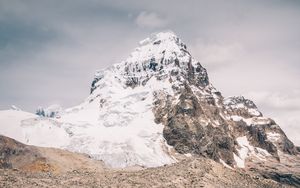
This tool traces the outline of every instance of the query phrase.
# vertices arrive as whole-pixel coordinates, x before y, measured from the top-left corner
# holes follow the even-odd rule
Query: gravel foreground
[[[74,170],[70,172],[59,173],[43,172],[31,172],[14,169],[5,170],[3,169],[0,170],[0,187],[66,187],[148,187],[228,187],[285,187],[273,181],[265,179],[261,177],[247,174],[242,171],[231,170],[210,160],[198,158],[196,159],[192,159],[184,160],[178,163],[166,166],[156,168],[140,169],[128,169],[116,170],[110,169],[94,170],[88,169]]]

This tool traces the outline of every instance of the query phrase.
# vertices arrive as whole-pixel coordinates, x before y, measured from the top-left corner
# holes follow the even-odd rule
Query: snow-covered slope
[[[73,151],[90,154],[94,158],[103,160],[107,164],[114,167],[121,167],[137,165],[152,167],[175,162],[174,158],[168,154],[168,147],[162,134],[164,125],[155,123],[154,119],[153,108],[153,92],[160,90],[173,95],[173,91],[168,80],[160,81],[154,76],[157,75],[155,68],[149,67],[148,62],[151,58],[161,58],[164,56],[166,60],[166,67],[169,60],[175,58],[177,53],[181,53],[179,39],[171,32],[157,34],[141,42],[139,46],[126,61],[103,70],[99,71],[95,74],[95,83],[93,91],[89,97],[81,104],[77,106],[66,110],[59,119],[44,118],[33,115],[23,116],[18,113],[24,113],[26,112],[4,111],[2,114],[8,113],[14,115],[10,118],[4,118],[0,120],[9,124],[13,124],[14,130],[7,133],[9,129],[5,126],[1,126],[1,134],[14,138],[24,143],[33,145],[64,148]],[[133,80],[140,82],[147,81],[147,84],[139,85],[135,87],[128,85]],[[171,67],[163,70],[164,74],[168,74],[172,69]],[[14,119],[19,119],[19,122],[10,122]]]
[[[68,145],[69,141],[69,135],[66,130],[62,128],[62,124],[52,119],[46,118],[41,118],[34,114],[22,111],[10,110],[0,111],[0,123],[1,121],[0,130],[0,134],[13,138],[23,143],[39,146],[50,147],[61,147],[65,145]]]
[[[175,158],[171,155],[174,151],[181,154],[188,154],[205,156],[232,167],[245,167],[250,159],[263,161],[273,157],[277,160],[281,153],[297,154],[296,149],[279,127],[273,120],[263,117],[253,102],[242,97],[232,97],[224,99],[220,92],[215,89],[209,81],[206,70],[189,53],[185,44],[172,32],[161,32],[153,35],[142,41],[126,60],[109,68],[97,71],[91,86],[91,93],[82,104],[68,109],[55,118],[40,117],[20,111],[1,111],[0,116],[0,134],[13,138],[24,143],[39,146],[56,147],[78,152],[86,153],[97,159],[103,160],[106,164],[115,167],[122,167],[138,165],[152,167],[176,162]]]
[[[5,111],[0,111],[0,120],[1,124],[0,129],[1,127],[1,134],[15,139],[25,143],[26,141],[25,137],[25,133],[22,130],[21,125],[23,120],[28,119],[32,119],[37,117],[36,115],[26,112],[18,110],[3,110]]]

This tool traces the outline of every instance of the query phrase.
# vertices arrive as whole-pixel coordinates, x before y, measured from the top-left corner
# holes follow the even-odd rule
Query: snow
[[[68,143],[69,136],[65,130],[61,128],[59,124],[54,123],[51,119],[41,118],[31,113],[26,112],[22,111],[9,110],[0,111],[0,134],[17,140],[21,142],[26,144],[47,147],[60,147],[63,145],[67,145]]]
[[[255,116],[259,116],[261,113],[256,109],[248,108],[248,112],[252,115]]]
[[[178,45],[179,42],[181,42],[176,35],[172,32],[162,32],[155,34],[151,35],[151,37],[141,41],[139,44],[140,44],[140,46],[134,50],[126,61],[129,62],[141,62],[145,60],[149,60],[153,57],[157,58],[155,59],[161,58],[159,57],[163,54],[161,52],[165,50],[165,53],[166,57],[173,56],[172,54],[176,53],[180,54],[180,49]],[[159,45],[154,43],[157,42],[160,41]]]
[[[69,144],[70,142],[70,138],[68,133],[62,126],[62,125],[57,122],[47,118],[43,118],[39,119],[28,119],[23,121],[21,125],[24,135],[25,141],[26,144],[44,147],[48,147],[63,148]]]
[[[229,97],[225,99],[223,103],[224,103],[226,109],[242,109],[247,110],[250,115],[257,117],[261,116],[261,114],[260,112],[252,101],[244,98],[243,96],[239,96],[235,97]]]
[[[235,115],[231,115],[229,119],[230,119],[237,122],[240,121],[242,121],[246,123],[246,125],[250,126],[251,125],[255,124],[253,120],[253,118],[245,118],[241,116]]]
[[[267,135],[267,139],[271,141],[271,142],[275,142],[279,140],[281,137],[282,136],[278,133],[274,132],[268,132]]]
[[[220,163],[224,165],[223,166],[227,167],[225,168],[234,169],[232,167],[227,164],[221,159],[220,158]],[[235,154],[234,153],[234,155],[235,155]]]
[[[233,121],[240,121],[244,119],[243,117],[235,115],[231,115],[233,116],[230,116]]]
[[[121,167],[137,165],[148,166],[146,167],[158,166],[175,162],[172,156],[166,153],[162,148],[169,148],[162,135],[163,129],[163,125],[154,123],[154,116],[152,111],[154,98],[153,97],[153,92],[158,91],[162,91],[171,95],[174,95],[172,87],[168,79],[159,80],[154,76],[158,75],[167,74],[175,68],[171,66],[164,68],[164,73],[143,69],[153,56],[158,62],[162,58],[175,58],[174,52],[182,53],[177,43],[177,37],[172,33],[166,32],[154,35],[140,42],[140,46],[122,63],[114,65],[108,69],[97,71],[95,77],[102,78],[96,84],[97,87],[84,103],[73,108],[67,109],[65,114],[58,120],[65,125],[69,125],[67,130],[72,133],[71,144],[67,147],[69,150],[87,153],[97,159],[101,159],[107,164],[113,167]],[[125,87],[126,80],[132,78],[147,79],[146,85],[139,85],[135,88]],[[158,45],[153,43],[160,40]],[[181,57],[186,60],[190,58]],[[137,72],[137,67],[141,70]]]
[[[0,111],[0,134],[6,136],[10,137],[22,142],[25,142],[25,139],[23,131],[20,130],[21,124],[24,119],[36,118],[37,116],[33,114],[21,111],[11,110],[3,110],[5,111]]]
[[[135,49],[125,61],[126,62],[141,62],[150,60],[153,56],[156,59],[160,59],[163,55],[163,51],[165,51],[164,54],[167,59],[174,57],[175,59],[175,53],[179,54],[181,53],[180,46],[178,46],[178,42],[180,42],[176,40],[179,40],[175,34],[171,32],[160,32],[162,33],[153,34],[151,37],[144,40],[139,43],[140,45],[139,47]],[[156,41],[161,41],[158,45],[153,43],[158,42]]]
[[[192,157],[192,154],[191,153],[190,153],[183,154],[187,157]]]
[[[240,168],[244,168],[245,166],[245,160],[247,157],[249,152],[255,150],[252,148],[254,147],[250,145],[248,141],[246,136],[242,136],[244,137],[239,137],[236,139],[238,143],[241,147],[242,148],[238,149],[239,157],[238,155],[239,160],[236,160],[237,166]],[[235,159],[237,158],[236,156]]]
[[[13,129],[8,129],[2,126],[0,133],[31,145],[61,148],[76,152],[86,153],[96,159],[103,160],[108,166],[120,168],[130,166],[141,165],[139,166],[154,167],[175,162],[174,158],[164,149],[168,147],[163,136],[163,125],[154,123],[154,115],[152,111],[154,98],[153,91],[162,91],[171,95],[174,95],[172,87],[168,79],[162,80],[158,80],[154,76],[149,79],[146,85],[133,88],[129,87],[124,87],[124,79],[120,71],[113,69],[108,69],[100,72],[98,76],[103,75],[102,79],[97,82],[98,86],[93,92],[82,104],[66,110],[59,119],[43,118],[37,116],[33,114],[27,114],[23,111],[22,114],[11,113],[13,117],[7,118],[2,114],[0,114],[0,124],[4,126],[4,122],[10,123],[15,120]]]
[[[269,118],[261,117],[244,118],[244,117],[236,115],[232,115],[228,118],[226,118],[230,120],[237,121],[235,122],[241,121],[245,122],[248,126],[255,125],[264,125],[272,123],[271,122],[271,121]]]
[[[98,70],[96,71],[94,76],[96,77],[94,78],[102,79],[104,76],[103,70]]]
[[[71,142],[70,150],[87,153],[95,158],[103,160],[107,164],[113,167],[123,167],[137,165],[152,167],[167,164],[174,162],[171,156],[165,153],[162,146],[166,143],[162,135],[163,129],[163,125],[154,123],[154,116],[152,111],[153,105],[153,91],[160,90],[167,92],[172,92],[170,83],[158,81],[155,77],[152,77],[145,86],[140,86],[133,89],[129,87],[124,89],[119,82],[111,82],[109,87],[105,86],[101,89],[101,95],[95,95],[95,99],[90,103],[83,103],[81,107],[75,107],[80,110],[75,112],[69,109],[70,113],[63,115],[59,121],[66,123],[70,123],[74,125],[85,125],[84,128],[74,126],[70,127],[70,131],[75,135]],[[105,101],[103,105],[99,109],[99,100]],[[107,83],[105,79],[100,82]],[[81,143],[83,142],[89,142],[89,144]],[[97,89],[96,93],[100,91]]]
[[[264,159],[268,156],[272,156],[267,151],[261,148],[251,146],[246,136],[242,136],[242,137],[235,138],[238,143],[240,147],[240,148],[237,149],[239,155],[237,156],[234,152],[234,160],[236,161],[237,167],[241,168],[245,168],[245,159],[251,156],[258,158],[260,160],[266,160]]]
[[[85,102],[80,105],[68,110],[58,119],[41,118],[33,114],[12,110],[0,112],[0,133],[27,144],[39,146],[62,148],[77,152],[86,153],[97,159],[102,160],[108,165],[112,167],[122,167],[138,165],[150,167],[159,166],[175,162],[173,158],[163,150],[166,143],[162,135],[163,129],[163,125],[154,123],[154,116],[152,111],[153,105],[153,91],[160,90],[167,92],[172,92],[171,85],[167,82],[159,82],[153,77],[146,86],[141,86],[133,89],[129,87],[124,89],[119,82],[110,78],[111,83],[108,84],[104,78],[103,82],[104,86],[98,91],[101,95],[95,94],[89,97]],[[99,107],[100,100],[105,101],[102,107]],[[91,97],[93,99],[90,103]],[[5,126],[6,124],[11,127]]]
[[[238,156],[234,153],[234,155],[233,153],[234,159],[236,163],[237,167],[242,168],[246,167],[245,166],[245,162],[243,158],[242,160],[242,158]]]

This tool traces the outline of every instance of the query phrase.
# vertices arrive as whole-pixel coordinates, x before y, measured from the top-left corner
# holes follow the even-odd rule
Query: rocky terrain
[[[4,136],[0,136],[0,169],[17,169],[21,171],[25,171],[34,173],[45,172],[50,172],[56,174],[72,171],[77,169],[88,170],[95,170],[100,171],[104,168],[102,162],[95,160],[91,160],[89,156],[85,154],[74,153],[64,150],[52,148],[47,148],[31,146],[23,144],[10,138]]]
[[[151,168],[134,167],[122,169],[115,169],[107,168],[99,161],[94,160],[85,155],[73,153],[58,149],[48,148],[43,148],[25,145],[6,137],[0,136],[1,142],[0,146],[1,158],[0,181],[0,187],[96,187],[283,187],[274,181],[265,179],[261,176],[253,173],[247,173],[243,170],[232,170],[220,164],[208,159],[202,157],[182,159],[177,163],[161,167]]]
[[[299,181],[299,176],[294,175],[300,172],[289,172],[289,166],[285,166],[284,163],[276,167],[277,162],[273,163],[262,163],[258,166],[253,166],[248,169],[235,169],[227,167],[212,160],[202,157],[183,157],[179,154],[177,158],[178,162],[171,165],[153,168],[146,168],[137,166],[120,169],[114,169],[107,167],[100,161],[92,159],[87,155],[69,152],[64,150],[49,148],[44,148],[25,145],[7,137],[0,136],[0,151],[1,155],[0,160],[0,187],[93,187],[281,187],[298,186],[295,182]],[[289,164],[299,164],[299,161],[289,161]],[[270,170],[272,166],[273,171]]]

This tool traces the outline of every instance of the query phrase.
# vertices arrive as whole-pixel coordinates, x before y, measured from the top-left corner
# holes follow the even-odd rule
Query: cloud
[[[143,11],[139,13],[135,20],[135,22],[139,27],[154,28],[159,28],[165,26],[167,23],[168,22],[156,13],[154,12],[149,12]]]
[[[193,54],[195,58],[201,62],[205,62],[207,68],[214,71],[221,68],[227,67],[233,64],[241,58],[244,54],[245,53],[243,48],[241,44],[237,43],[213,42],[207,42],[200,40],[195,40],[197,41],[195,45],[190,46],[192,54]]]
[[[290,111],[300,111],[300,91],[298,90],[293,90],[291,91],[286,91],[286,93],[274,92],[263,91],[255,92],[251,92],[246,95],[250,96],[250,97],[255,99],[258,103],[263,104],[264,107],[267,108],[275,110],[285,111],[287,113]]]

